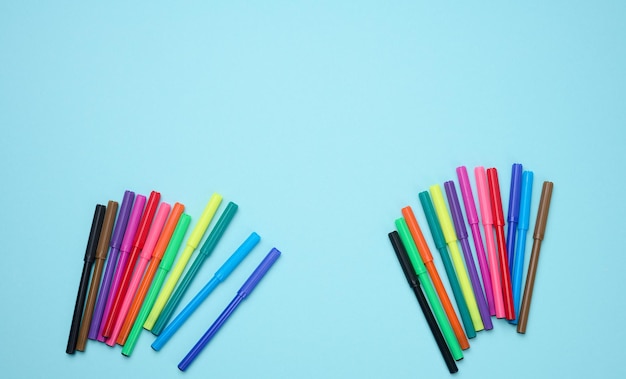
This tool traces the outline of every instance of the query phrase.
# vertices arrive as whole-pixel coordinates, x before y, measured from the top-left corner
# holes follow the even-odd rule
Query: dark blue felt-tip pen
[[[178,367],[181,371],[185,371],[203,349],[210,341],[242,301],[249,295],[271,267],[280,256],[281,252],[274,247],[266,256],[238,291],[235,297],[200,339],[178,365]]]

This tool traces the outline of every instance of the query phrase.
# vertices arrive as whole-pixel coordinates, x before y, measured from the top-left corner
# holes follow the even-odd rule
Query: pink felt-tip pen
[[[486,172],[483,166],[479,166],[475,168],[475,175],[478,193],[480,211],[484,230],[491,277],[492,288],[495,306],[496,318],[505,318],[505,313],[502,290],[500,283],[499,264],[495,244],[493,226],[493,216],[491,206],[491,202]]]
[[[104,342],[105,338],[103,335],[106,322],[111,312],[115,297],[120,284],[124,269],[128,261],[130,252],[146,201],[146,197],[142,195],[137,195],[127,225],[121,247],[114,278],[110,288],[97,338],[98,341]]]
[[[489,310],[491,316],[495,316],[495,306],[491,278],[479,225],[479,220],[475,203],[466,167],[462,165],[456,169],[468,222],[470,226],[480,269]]]
[[[133,272],[131,280],[123,301],[111,335],[106,341],[106,345],[114,346],[125,320],[127,314],[138,287],[152,254],[171,208],[169,204],[163,202],[159,207],[157,214],[148,234],[144,247],[140,254],[138,262]]]

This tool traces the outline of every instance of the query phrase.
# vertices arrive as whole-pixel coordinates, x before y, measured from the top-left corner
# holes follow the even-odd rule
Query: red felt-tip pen
[[[152,191],[148,200],[146,207],[144,211],[136,233],[133,245],[127,265],[124,269],[124,273],[118,290],[114,297],[114,301],[102,335],[107,338],[111,336],[118,315],[124,298],[129,286],[131,277],[138,257],[145,243],[154,216],[160,199],[160,192]]]
[[[496,231],[496,238],[498,249],[499,263],[499,268],[501,279],[502,289],[502,293],[505,311],[505,316],[507,320],[511,320],[515,319],[515,315],[510,274],[504,230],[505,221],[502,204],[497,170],[494,168],[488,168],[487,174],[494,224]]]

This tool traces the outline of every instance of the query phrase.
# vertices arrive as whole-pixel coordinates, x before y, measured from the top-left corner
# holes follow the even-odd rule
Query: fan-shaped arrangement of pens
[[[441,258],[457,309],[457,315],[436,268],[433,257],[411,207],[407,206],[401,210],[402,217],[395,220],[396,231],[389,232],[389,238],[406,277],[415,294],[450,373],[456,373],[458,369],[455,362],[463,358],[462,350],[470,348],[468,340],[476,336],[477,331],[493,329],[492,317],[503,318],[516,325],[518,333],[525,333],[527,324],[541,244],[544,236],[553,187],[553,182],[544,181],[533,236],[533,243],[523,296],[521,290],[524,267],[527,233],[529,226],[533,177],[533,171],[522,171],[522,164],[513,164],[507,217],[508,227],[505,238],[505,222],[497,170],[493,168],[476,167],[474,171],[480,212],[480,220],[466,167],[462,166],[456,169],[465,212],[465,218],[454,181],[450,180],[444,183],[447,200],[447,207],[440,185],[433,185],[418,195],[432,238]],[[470,227],[474,250],[472,248],[466,226],[466,220]],[[482,220],[484,239],[479,225]],[[474,262],[477,258],[480,275]]]
[[[148,198],[126,190],[118,215],[118,203],[110,200],[107,206],[97,204],[90,232],[66,352],[72,355],[76,350],[84,351],[88,339],[103,342],[110,346],[123,345],[122,354],[130,357],[143,328],[158,336],[151,347],[158,351],[220,283],[226,279],[260,241],[259,234],[252,232],[217,271],[196,296],[173,318],[178,305],[204,262],[212,253],[238,210],[237,204],[229,201],[184,276],[182,274],[208,228],[222,201],[222,195],[213,194],[192,231],[178,260],[174,263],[192,219],[184,211],[184,205],[177,203],[172,207],[167,203],[160,201],[160,193],[153,191]],[[187,368],[240,303],[257,285],[281,254],[274,247],[264,258],[222,313],[177,367],[183,371]]]

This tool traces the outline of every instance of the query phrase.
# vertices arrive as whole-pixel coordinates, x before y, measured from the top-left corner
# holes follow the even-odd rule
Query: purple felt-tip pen
[[[444,185],[454,224],[458,239],[460,240],[463,253],[474,293],[485,330],[489,330],[493,329],[493,325],[491,319],[478,274],[476,268],[468,239],[468,235],[459,202],[458,196],[453,181],[446,181]]]
[[[495,315],[495,305],[491,277],[479,225],[479,221],[476,207],[467,171],[465,166],[459,166],[456,170],[458,176],[460,188],[462,195],[468,222],[470,226],[484,286],[486,298],[491,317]]]
[[[514,262],[516,233],[519,220],[522,179],[522,164],[516,164],[518,163],[512,165],[512,171],[508,211],[508,225],[506,241],[507,245],[508,258],[510,275],[513,275],[513,266],[510,262]]]
[[[245,298],[250,294],[271,267],[280,256],[281,252],[274,247],[267,255],[242,286],[235,297],[201,338],[177,366],[181,371],[185,371],[202,350],[206,346],[229,317],[241,302]]]
[[[121,245],[135,196],[134,192],[127,190],[124,194],[121,207],[112,237],[110,242],[110,246],[107,265],[100,289],[88,335],[89,339],[93,340],[97,339],[101,321],[109,291],[110,284],[114,273],[119,253],[119,249]]]
[[[132,210],[124,235],[120,249],[119,259],[116,266],[123,269],[117,269],[114,276],[105,305],[97,338],[98,341],[103,342],[106,340],[103,334],[106,322],[104,322],[109,316],[114,300],[114,298],[120,284],[122,275],[127,262],[129,258],[129,254],[143,211],[146,201],[146,197],[142,195],[137,195]]]

